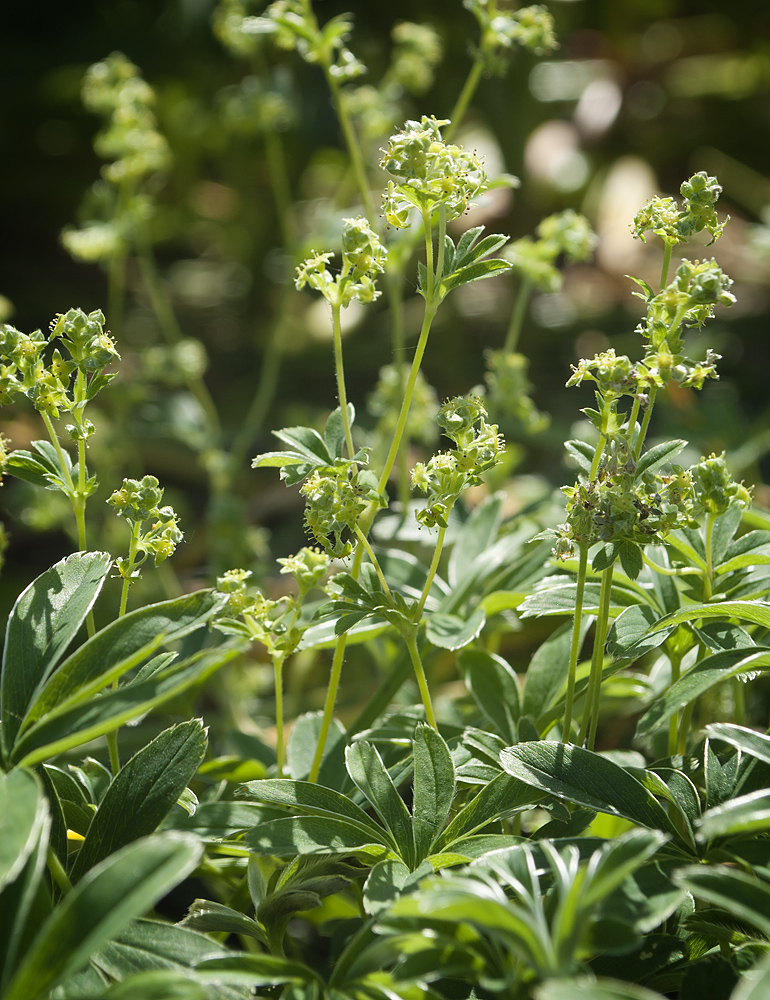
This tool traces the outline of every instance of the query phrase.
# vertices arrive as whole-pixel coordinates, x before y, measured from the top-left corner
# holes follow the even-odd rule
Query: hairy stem
[[[328,736],[339,686],[346,645],[347,635],[343,634],[337,641],[333,658],[330,675],[316,750],[308,778],[309,782],[316,782],[318,777]]]
[[[437,723],[433,709],[432,702],[424,670],[417,643],[417,630],[415,629],[412,633],[404,636],[420,692],[426,715],[427,722],[434,730],[438,731]]]
[[[383,590],[388,599],[392,601],[392,595],[389,586],[374,552],[366,536],[362,531],[359,525],[356,525],[355,530],[356,535],[360,543],[368,556],[371,563],[374,568]]]
[[[480,82],[483,72],[483,61],[481,57],[477,56],[469,72],[462,89],[450,114],[450,122],[445,131],[445,141],[450,141],[463,119]]]
[[[345,440],[349,459],[355,454],[348,410],[344,371],[341,332],[341,308],[339,304],[334,304],[332,308],[335,366],[338,398]]]
[[[578,740],[579,745],[587,740],[588,750],[594,748],[600,701],[600,693],[604,655],[604,648],[608,627],[613,568],[611,564],[602,574],[599,615],[597,619],[588,688],[586,694],[585,710]]]
[[[273,656],[275,699],[275,709],[277,774],[280,779],[284,776],[284,721],[283,698],[283,673],[284,655],[280,654]]]
[[[574,694],[577,665],[581,642],[580,643],[584,593],[587,570],[588,546],[579,544],[579,563],[572,637],[568,670],[568,682],[565,703],[565,712],[562,730],[562,742],[569,742],[572,723]]]
[[[431,563],[425,583],[416,609],[421,617],[436,574],[442,552],[446,531],[446,526],[440,526],[436,543]]]
[[[523,321],[530,298],[533,285],[531,277],[525,274],[521,280],[515,301],[503,349],[504,353],[510,353],[516,350],[523,325]]]

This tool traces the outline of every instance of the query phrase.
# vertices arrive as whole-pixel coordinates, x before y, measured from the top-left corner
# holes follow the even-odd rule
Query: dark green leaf
[[[731,868],[715,865],[710,867],[702,866],[688,867],[677,872],[675,876],[676,881],[687,889],[698,899],[720,907],[759,930],[764,936],[770,936],[770,886],[753,876]]]
[[[491,259],[478,261],[461,268],[445,278],[441,282],[441,291],[442,297],[455,288],[468,283],[495,275],[511,269],[512,265],[505,259]]]
[[[649,791],[622,767],[605,757],[579,747],[545,741],[525,743],[501,751],[501,763],[508,773],[535,788],[587,808],[628,819],[639,825],[679,836],[665,810]]]
[[[516,723],[520,714],[518,681],[515,672],[503,658],[480,648],[467,647],[459,653],[458,664],[461,672],[479,708],[494,726],[501,737],[509,743],[515,742],[517,738]]]
[[[613,623],[608,634],[607,643],[608,652],[614,656],[632,659],[636,659],[663,643],[670,631],[661,631],[648,635],[650,628],[656,624],[661,616],[649,605],[635,605],[624,610]],[[676,626],[671,626],[671,632]]]
[[[203,854],[199,842],[188,835],[168,833],[135,842],[107,859],[89,872],[74,889],[65,896],[42,927],[18,968],[3,1000],[33,1000],[44,995],[56,984],[83,967],[95,950],[122,930],[131,919],[142,914],[194,869]]]
[[[25,733],[13,750],[21,766],[30,766],[116,729],[190,687],[203,681],[244,649],[244,643],[230,643],[198,654],[172,666],[147,680],[124,685],[84,704],[53,711]]]
[[[421,879],[434,871],[429,861],[425,861],[412,872],[402,861],[384,860],[376,863],[371,870],[364,885],[363,895],[364,907],[367,913],[374,916],[384,911],[402,894],[415,888]]]
[[[670,461],[685,448],[688,442],[680,439],[663,442],[650,448],[641,456],[637,465],[635,478],[638,479],[646,473],[653,473],[663,465]]]
[[[74,883],[91,867],[119,848],[143,836],[153,833],[172,808],[195,774],[204,757],[207,743],[206,733],[200,720],[192,720],[167,729],[135,754],[118,772],[93,818],[72,870],[71,878]]]
[[[743,796],[733,798],[706,811],[698,822],[698,838],[707,842],[716,837],[755,834],[762,831],[770,830],[770,790],[760,789]]]
[[[137,665],[162,644],[172,642],[205,625],[222,602],[222,596],[211,590],[202,590],[186,596],[141,608],[118,619],[98,632],[67,658],[46,683],[31,705],[22,725],[21,736],[43,718],[91,700],[93,696],[128,670]]]
[[[715,685],[729,678],[770,666],[770,650],[759,650],[749,656],[745,656],[745,650],[739,649],[715,654],[705,658],[687,671],[671,686],[665,694],[654,703],[637,724],[637,733],[641,736],[647,735],[665,723],[673,715]]]
[[[6,630],[0,685],[1,720],[0,733],[4,755],[7,759],[31,700],[58,664],[91,609],[112,564],[111,555],[103,552],[74,554],[60,561],[32,582],[19,596],[10,614]]]
[[[351,778],[357,787],[371,804],[388,831],[404,862],[411,868],[415,868],[415,837],[412,826],[412,819],[404,802],[396,789],[390,776],[384,766],[377,750],[371,743],[361,740],[354,743],[345,750],[346,765]]]
[[[450,752],[444,740],[431,726],[421,723],[416,728],[413,746],[414,764],[413,810],[414,822],[414,840],[416,851],[416,863],[420,863],[429,854],[434,843],[442,832],[453,801],[455,789],[455,771]]]
[[[467,645],[478,636],[486,621],[486,615],[483,608],[478,608],[471,616],[464,620],[456,615],[436,612],[427,616],[426,623],[426,636],[432,644],[444,649],[455,650]]]
[[[443,831],[433,846],[434,851],[453,851],[462,852],[467,849],[466,840],[500,819],[532,806],[543,798],[543,794],[508,774],[501,771],[493,780],[482,786],[481,790],[457,813]]]
[[[301,815],[265,821],[246,833],[243,838],[244,845],[261,854],[283,856],[324,853],[353,854],[376,857],[397,857],[384,830],[372,830],[370,825],[359,824],[339,816]]]
[[[710,738],[724,740],[744,752],[765,762],[770,764],[770,736],[758,733],[753,730],[740,726],[728,723],[715,723],[706,726],[706,732]]]

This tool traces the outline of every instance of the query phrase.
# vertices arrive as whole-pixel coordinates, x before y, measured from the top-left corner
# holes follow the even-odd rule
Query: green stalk
[[[416,609],[421,617],[435,576],[437,571],[443,547],[446,531],[446,526],[440,526],[432,560],[421,596]]]
[[[600,594],[600,608],[596,626],[590,673],[583,719],[578,739],[578,744],[583,744],[587,737],[587,748],[593,750],[594,747],[600,699],[600,693],[604,655],[604,648],[608,627],[613,566],[611,565],[603,571]]]
[[[713,553],[712,549],[713,537],[713,531],[717,517],[715,513],[711,512],[707,514],[705,543],[706,565],[706,574],[704,580],[704,603],[708,602],[713,595]]]
[[[53,879],[57,884],[63,895],[71,891],[73,887],[65,868],[54,850],[49,846],[47,852],[47,865]]]
[[[482,77],[483,69],[483,61],[481,57],[477,56],[471,68],[458,98],[450,114],[450,122],[445,131],[445,139],[449,142],[465,115]]]
[[[672,255],[673,244],[665,240],[664,243],[664,254],[661,273],[660,286],[661,289],[666,286],[667,282],[669,268]]]
[[[584,593],[587,570],[588,547],[579,543],[579,562],[571,647],[568,671],[568,683],[565,701],[565,712],[562,730],[562,742],[569,742],[572,724],[574,693],[578,658],[581,645],[580,641]]]
[[[78,504],[76,498],[77,490],[69,470],[69,466],[52,421],[49,415],[41,410],[41,416],[52,444],[57,454],[61,471],[68,488],[70,500],[76,520],[79,550],[86,551],[86,533],[83,507],[82,503]]]
[[[358,523],[355,528],[356,535],[361,545],[366,552],[379,580],[383,590],[388,599],[392,601],[392,595],[389,586],[374,552],[366,536],[362,531]]]
[[[154,312],[159,322],[165,338],[169,344],[176,344],[184,337],[168,298],[163,289],[150,243],[144,236],[137,233],[136,239],[137,247],[137,255],[143,280]],[[185,383],[188,390],[198,402],[205,415],[213,436],[219,435],[220,426],[218,413],[206,386],[202,379],[185,376]]]
[[[657,392],[657,386],[653,384],[650,389],[648,405],[643,418],[636,446],[634,450],[634,459],[637,463],[640,457],[648,429],[656,396]]]
[[[416,628],[409,634],[404,635],[405,642],[410,656],[425,710],[427,722],[434,730],[438,731],[437,725],[427,681],[417,645],[417,630]]]
[[[309,782],[316,782],[318,777],[328,734],[330,728],[339,685],[347,638],[347,634],[343,634],[338,638],[334,653],[319,735],[315,753],[308,778]]]
[[[427,302],[421,330],[405,389],[404,397],[390,449],[378,485],[378,492],[383,493],[386,487],[401,444],[418,374],[428,339],[432,323],[437,310],[437,305]]]
[[[343,361],[341,330],[341,307],[338,303],[332,305],[335,365],[338,397],[345,439],[349,459],[355,454],[348,411]]]
[[[670,720],[668,744],[668,750],[669,756],[673,756],[676,752],[678,740],[679,713],[675,713]],[[679,680],[681,673],[681,656],[670,657],[671,667],[671,686]]]
[[[515,301],[503,349],[504,353],[510,353],[516,350],[520,336],[533,285],[531,277],[527,274],[523,274]]]
[[[279,778],[284,777],[284,722],[283,699],[283,685],[282,674],[285,657],[281,654],[273,656],[275,699],[277,773]]]

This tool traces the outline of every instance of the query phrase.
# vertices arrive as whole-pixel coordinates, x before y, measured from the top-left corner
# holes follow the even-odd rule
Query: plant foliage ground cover
[[[548,496],[511,515],[502,490],[512,462],[502,426],[533,436],[547,423],[530,398],[519,334],[533,291],[558,287],[562,268],[589,257],[597,241],[586,219],[571,209],[545,217],[534,235],[513,242],[466,219],[474,202],[517,181],[488,175],[481,156],[455,139],[483,72],[501,74],[518,48],[542,56],[557,45],[550,13],[540,5],[512,11],[467,0],[479,32],[469,75],[450,117],[399,118],[403,92],[437,63],[438,39],[426,25],[399,25],[393,62],[378,87],[362,86],[348,16],[319,22],[309,1],[285,0],[254,13],[232,0],[216,9],[215,29],[229,50],[258,64],[273,43],[322,71],[349,154],[332,238],[303,248],[284,217],[284,254],[298,260],[284,308],[304,289],[321,295],[328,319],[337,401],[324,423],[276,428],[277,445],[252,459],[301,499],[309,545],[278,561],[291,586],[266,592],[246,569],[230,565],[204,590],[177,589],[167,561],[182,540],[179,516],[153,474],[124,479],[106,500],[114,521],[92,514],[99,481],[113,472],[98,447],[102,395],[120,375],[119,343],[99,310],[58,314],[47,334],[2,327],[1,401],[33,410],[43,437],[4,455],[4,472],[66,504],[77,550],[38,575],[18,597],[8,619],[0,680],[0,992],[8,998],[287,997],[368,998],[652,998],[666,996],[762,997],[770,981],[770,735],[755,724],[770,656],[770,521],[730,470],[729,456],[713,454],[679,465],[688,442],[651,438],[652,413],[668,393],[699,390],[718,375],[716,352],[695,353],[691,335],[735,303],[731,279],[710,254],[726,225],[718,179],[701,170],[682,182],[678,197],[653,197],[630,221],[633,235],[661,248],[658,280],[634,279],[643,310],[631,356],[608,348],[575,363],[566,385],[593,387],[580,437],[565,442],[577,474],[556,503]],[[151,237],[156,185],[171,155],[153,112],[153,92],[127,57],[114,53],[86,73],[83,99],[105,121],[96,149],[105,162],[93,216],[62,237],[73,256],[102,263],[109,278],[108,314],[119,328],[129,265],[137,264],[184,388],[191,434],[214,501],[226,508],[245,439],[226,439],[193,345],[184,342],[155,264]],[[489,356],[485,384],[439,404],[424,375],[433,330],[460,289],[512,275],[520,281],[505,343]],[[185,717],[184,707],[213,674],[234,675],[257,649],[272,675],[272,734]],[[388,294],[394,363],[380,374],[368,425],[348,401],[342,321],[349,310],[369,311]],[[280,88],[260,90],[249,76],[241,95],[273,149],[277,201],[281,198]],[[288,674],[303,663],[325,666],[328,682],[320,709],[293,717],[285,700]],[[335,713],[359,652],[375,663],[379,685],[344,723]],[[601,748],[601,723],[620,709],[637,719],[634,749]],[[403,317],[410,282],[421,312],[419,334],[408,350]],[[169,592],[159,601],[142,600],[150,556]],[[181,919],[163,915],[176,887],[199,894]],[[503,654],[519,632],[532,638],[525,671]],[[274,387],[265,382],[246,427]],[[371,136],[383,142],[374,169]],[[175,708],[178,721],[151,723]]]

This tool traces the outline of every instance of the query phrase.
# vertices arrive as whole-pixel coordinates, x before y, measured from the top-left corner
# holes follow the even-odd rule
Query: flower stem
[[[417,607],[420,616],[422,616],[425,604],[429,595],[432,584],[436,574],[442,551],[446,532],[446,527],[440,526],[432,560],[424,586]]]
[[[582,614],[587,567],[588,547],[584,545],[579,545],[579,563],[572,638],[568,671],[568,682],[565,703],[565,712],[562,730],[562,742],[569,742],[572,722],[574,694],[577,664],[581,644],[580,640],[581,636]]]
[[[365,535],[358,524],[354,527],[356,535],[367,554],[371,563],[374,568],[383,590],[388,599],[392,601],[392,595],[386,579],[374,552]]]
[[[340,304],[333,304],[332,308],[334,343],[334,350],[338,398],[345,440],[349,459],[355,454],[348,410],[345,382],[341,334],[341,308]]]
[[[510,353],[516,350],[523,325],[523,321],[530,298],[533,285],[531,277],[525,274],[521,280],[515,301],[503,349],[504,353]]]
[[[596,626],[590,673],[583,719],[577,743],[582,744],[587,740],[586,746],[593,751],[594,747],[600,699],[601,678],[604,656],[604,648],[608,626],[613,566],[611,565],[603,571],[600,594],[600,608]]]
[[[389,479],[402,440],[416,382],[433,320],[437,310],[437,305],[427,301],[421,330],[405,389],[404,396],[396,428],[389,452],[378,485],[378,492],[383,493]]]
[[[438,731],[437,725],[427,681],[417,645],[417,629],[404,637],[412,663],[425,710],[427,722],[434,730]]]
[[[472,65],[462,89],[450,114],[450,123],[444,132],[446,141],[450,141],[465,115],[482,77],[483,69],[482,57],[478,56]]]
[[[320,769],[331,723],[339,685],[346,644],[347,635],[343,634],[338,640],[335,648],[319,734],[315,754],[308,777],[308,781],[316,783]]]
[[[274,674],[276,741],[277,774],[280,779],[284,776],[284,723],[283,700],[283,682],[282,678],[284,659],[284,655],[274,655],[273,660]]]
[[[638,438],[634,452],[634,459],[637,463],[641,455],[644,442],[648,429],[657,392],[657,385],[652,385],[650,389],[648,405],[643,418]]]

